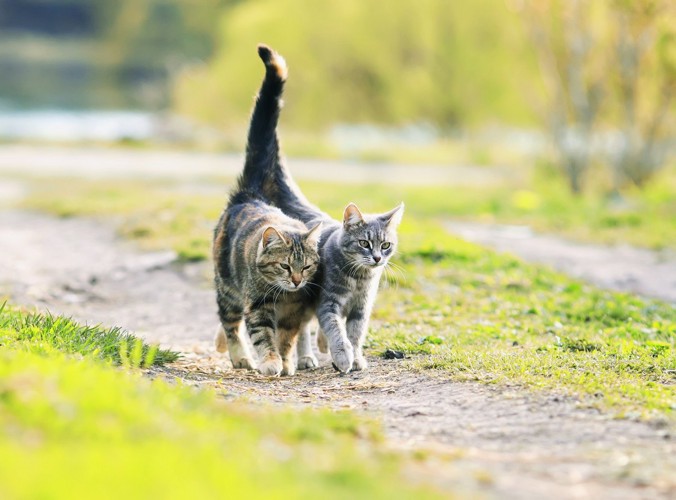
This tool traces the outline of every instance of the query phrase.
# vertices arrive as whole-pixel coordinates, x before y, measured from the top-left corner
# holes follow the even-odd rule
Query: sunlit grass
[[[401,272],[393,277],[395,282],[380,292],[369,342],[370,349],[378,353],[390,348],[413,354],[428,354],[414,359],[412,367],[441,370],[459,379],[504,384],[516,384],[578,395],[587,403],[623,414],[649,415],[674,413],[676,400],[676,312],[672,306],[656,301],[643,300],[631,295],[604,291],[538,266],[527,265],[513,257],[493,253],[448,235],[433,224],[418,224],[404,221]]]
[[[117,327],[108,328],[81,325],[68,318],[32,312],[28,313],[10,307],[5,304],[0,304],[0,344],[6,348],[38,353],[56,351],[90,357],[119,364],[148,367],[154,365],[159,366],[178,360],[178,353],[146,344],[142,340]]]
[[[70,342],[50,341],[51,334],[62,338],[60,324],[70,331],[77,325],[54,317],[51,323],[37,322],[25,313],[4,311],[0,335],[0,498],[212,498],[216,497],[291,498],[320,495],[325,498],[359,498],[432,497],[431,493],[406,485],[401,476],[401,458],[382,448],[376,425],[346,412],[284,410],[227,403],[211,390],[197,391],[178,382],[151,381],[138,370],[117,368],[109,362],[111,357],[101,355],[110,345],[105,334],[91,336],[83,326],[79,331],[92,339],[84,349],[74,348]]]

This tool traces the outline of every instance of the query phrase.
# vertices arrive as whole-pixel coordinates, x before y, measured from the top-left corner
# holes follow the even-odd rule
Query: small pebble
[[[405,354],[401,351],[391,350],[393,349],[387,349],[383,355],[384,358],[389,360],[394,359],[403,359],[405,358]]]

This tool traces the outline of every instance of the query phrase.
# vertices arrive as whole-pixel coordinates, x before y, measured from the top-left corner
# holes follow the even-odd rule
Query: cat
[[[256,369],[256,363],[240,330],[242,318],[258,356],[258,369],[264,376],[294,375],[293,351],[300,331],[305,330],[313,316],[312,295],[304,288],[316,272],[319,264],[318,245],[322,224],[314,224],[310,230],[301,222],[283,214],[281,210],[266,203],[259,177],[251,176],[251,172],[259,163],[266,163],[275,152],[268,147],[269,139],[266,121],[278,106],[276,98],[279,75],[271,78],[269,74],[263,83],[252,115],[247,142],[245,166],[214,231],[213,252],[217,301],[220,324],[215,340],[216,349],[221,352],[229,351],[234,368]],[[283,66],[278,66],[267,71],[283,71]]]
[[[249,164],[249,174],[262,189],[262,195],[272,204],[280,208],[284,213],[309,225],[323,223],[319,245],[320,267],[312,290],[314,297],[314,309],[322,333],[326,336],[334,365],[342,373],[366,369],[368,364],[363,354],[363,346],[372,309],[383,270],[396,251],[398,242],[397,229],[402,219],[404,208],[403,202],[384,214],[364,215],[355,204],[351,203],[345,208],[342,221],[336,221],[308,201],[293,180],[281,158],[277,129],[287,71],[284,59],[266,45],[258,45],[258,53],[267,69],[262,89],[266,92],[266,101],[277,105],[264,108],[261,113],[261,136],[268,140],[262,147],[267,153],[266,161]],[[308,351],[309,342],[304,338],[299,343],[299,355],[308,358],[312,353]]]

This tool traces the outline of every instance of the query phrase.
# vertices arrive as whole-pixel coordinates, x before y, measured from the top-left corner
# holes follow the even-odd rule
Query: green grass
[[[178,360],[178,353],[146,344],[136,337],[117,327],[105,329],[98,326],[82,326],[68,318],[46,314],[24,313],[0,303],[0,345],[10,348],[28,350],[32,352],[48,351],[55,349],[66,353],[92,357],[120,364],[128,364],[145,367],[160,366]]]
[[[411,354],[429,354],[415,359],[412,363],[416,368],[442,370],[460,380],[477,380],[488,383],[511,384],[577,395],[584,403],[610,410],[618,415],[673,415],[676,408],[676,309],[658,301],[643,300],[631,295],[604,291],[563,276],[543,267],[528,265],[513,257],[494,253],[450,236],[433,223],[422,224],[408,221],[402,227],[402,247],[401,270],[393,275],[390,285],[381,291],[368,346],[377,353],[392,348]]]
[[[35,316],[6,308],[2,313],[0,356],[0,498],[213,498],[217,497],[290,498],[314,495],[326,498],[428,498],[435,495],[408,485],[402,475],[403,460],[383,448],[376,425],[346,412],[284,410],[227,403],[213,390],[195,390],[177,381],[150,380],[138,370],[114,366],[115,357],[100,355],[109,348],[108,331],[80,328],[92,340],[83,348],[73,348],[71,341],[49,341],[49,336],[69,337],[74,323],[60,318],[46,318],[40,323]]]
[[[454,378],[523,386],[578,395],[586,403],[623,415],[673,415],[676,403],[676,313],[673,306],[624,294],[603,291],[555,273],[459,240],[446,233],[439,222],[448,216],[470,214],[485,220],[520,220],[544,228],[555,226],[564,233],[606,241],[642,242],[655,247],[673,246],[676,221],[667,215],[674,205],[672,177],[666,176],[666,181],[649,186],[645,191],[624,193],[632,215],[618,216],[599,197],[573,199],[556,183],[539,192],[511,192],[506,188],[484,191],[443,187],[344,186],[303,183],[303,188],[309,198],[337,217],[347,200],[354,200],[366,211],[387,210],[403,199],[408,204],[401,231],[401,256],[394,261],[402,268],[379,296],[369,339],[372,354],[391,347],[412,354],[427,354],[412,361],[413,368],[441,370]],[[144,245],[175,248],[183,259],[208,258],[211,230],[225,199],[226,185],[223,195],[194,195],[152,185],[71,183],[61,188],[37,192],[27,204],[64,215],[103,214],[119,215],[122,234],[136,238]]]

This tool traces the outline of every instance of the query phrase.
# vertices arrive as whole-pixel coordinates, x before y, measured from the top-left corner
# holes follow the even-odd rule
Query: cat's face
[[[272,286],[287,291],[296,291],[302,288],[315,275],[319,263],[318,242],[321,232],[321,223],[305,233],[297,232],[280,231],[273,227],[269,227],[264,231],[259,245],[257,261],[258,270],[265,281]]]
[[[363,215],[355,205],[351,203],[345,209],[343,220],[343,234],[341,244],[344,253],[359,267],[374,268],[385,266],[396,250],[398,241],[397,236],[397,228],[402,218],[404,210],[403,203],[387,213],[374,215]]]

